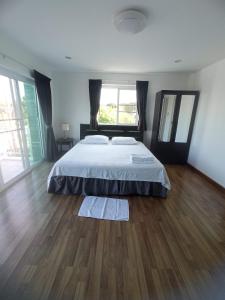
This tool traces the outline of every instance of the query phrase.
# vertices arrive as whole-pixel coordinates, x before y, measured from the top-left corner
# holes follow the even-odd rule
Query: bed
[[[131,135],[137,137],[138,143],[134,145],[112,145],[111,142],[105,145],[87,144],[78,143],[60,159],[54,165],[48,177],[48,193],[69,194],[94,195],[139,195],[159,197],[166,197],[167,192],[170,188],[170,183],[164,166],[155,158],[153,164],[135,164],[131,163],[130,158],[131,154],[148,154],[149,150],[144,145],[141,141],[142,136],[138,136],[138,132],[132,129],[133,133],[123,132],[120,127],[120,136]],[[90,134],[87,126],[87,130],[81,129],[81,140],[86,135]],[[115,132],[106,134],[106,130],[104,126],[104,134],[110,136],[119,135]],[[96,134],[95,130],[92,134]]]

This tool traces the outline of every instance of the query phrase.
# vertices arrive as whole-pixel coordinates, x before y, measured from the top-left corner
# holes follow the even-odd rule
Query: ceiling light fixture
[[[70,60],[73,58],[70,56],[65,56],[65,59]]]
[[[114,24],[117,29],[119,32],[123,32],[129,34],[136,34],[142,31],[143,31],[147,24],[147,17],[141,11],[134,9],[130,9],[121,12],[114,16]]]

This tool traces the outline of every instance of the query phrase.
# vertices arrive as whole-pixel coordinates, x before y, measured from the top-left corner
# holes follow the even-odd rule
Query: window
[[[30,80],[19,80],[10,78],[6,76],[0,75],[0,188],[3,186],[15,177],[22,173],[32,165],[42,160],[43,158],[43,149],[42,138],[41,121],[34,83]]]
[[[137,109],[136,90],[135,86],[124,87],[108,85],[103,85],[101,92],[100,105],[98,116],[98,120],[99,124],[104,124],[133,125],[137,125],[138,118]]]

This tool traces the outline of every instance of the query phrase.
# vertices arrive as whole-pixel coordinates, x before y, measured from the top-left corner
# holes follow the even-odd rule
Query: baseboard
[[[225,192],[225,188],[221,185],[215,181],[211,178],[209,177],[204,173],[190,164],[188,162],[187,164],[192,170],[200,175],[206,179],[206,180],[212,184],[218,189],[224,193]]]

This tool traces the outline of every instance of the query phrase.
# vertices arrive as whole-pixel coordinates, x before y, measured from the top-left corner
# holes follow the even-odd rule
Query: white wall
[[[27,77],[31,77],[31,70],[35,69],[48,76],[51,77],[52,73],[52,66],[42,60],[43,59],[38,58],[20,44],[11,39],[0,32],[0,71],[6,69],[19,74]],[[3,56],[2,53],[6,55],[7,56]],[[8,56],[11,57],[12,58],[8,58]]]
[[[89,102],[88,79],[96,79],[109,80],[110,82],[121,83],[135,83],[136,80],[149,80],[149,90],[147,106],[147,126],[148,130],[146,134],[146,140],[148,145],[152,127],[152,120],[154,112],[155,93],[163,89],[186,89],[188,86],[188,79],[189,73],[153,73],[145,75],[135,74],[119,74],[97,73],[55,73],[53,76],[52,86],[53,92],[53,121],[55,133],[57,137],[62,136],[61,125],[62,122],[69,122],[72,128],[70,134],[78,140],[79,138],[79,133],[80,123],[89,123]]]
[[[225,187],[225,60],[218,62],[203,69],[190,77],[190,83],[189,87],[192,88],[199,89],[201,94],[198,108],[196,118],[192,140],[190,149],[188,162],[224,187]]]

